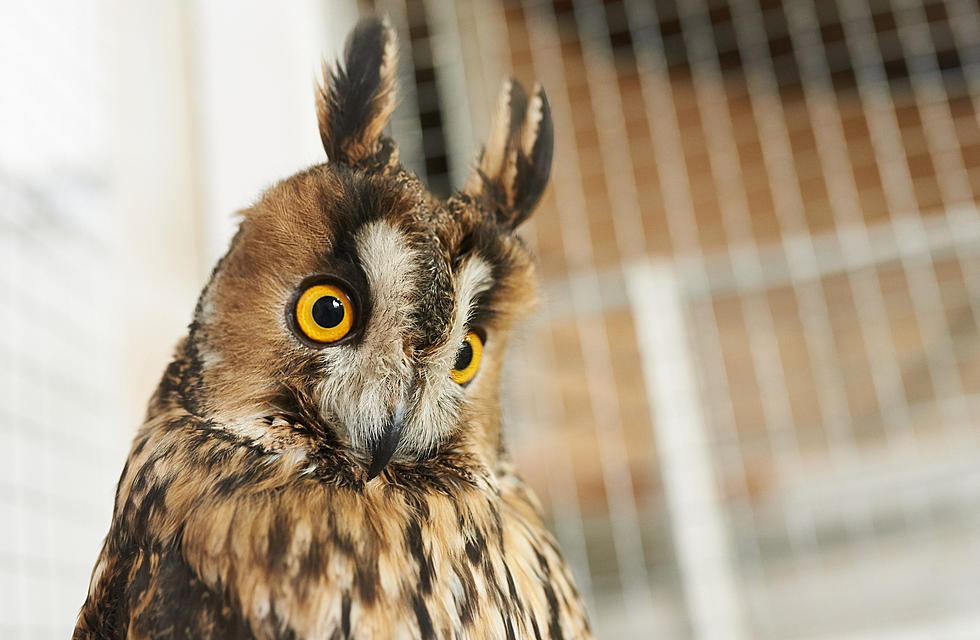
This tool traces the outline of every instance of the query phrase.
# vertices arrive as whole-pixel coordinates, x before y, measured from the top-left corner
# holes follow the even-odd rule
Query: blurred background
[[[321,56],[335,57],[359,13],[386,12],[401,34],[401,103],[390,126],[405,162],[441,194],[461,186],[484,137],[500,82],[507,75],[546,86],[555,118],[557,147],[552,186],[524,234],[537,254],[546,297],[541,312],[518,339],[505,384],[509,446],[540,498],[604,638],[780,639],[979,638],[980,622],[980,7],[975,0],[503,0],[298,0],[288,3],[224,0],[45,0],[0,4],[0,427],[6,448],[0,480],[0,637],[51,638],[68,636],[111,513],[113,490],[135,428],[211,267],[234,232],[234,214],[280,177],[322,160],[311,91]]]

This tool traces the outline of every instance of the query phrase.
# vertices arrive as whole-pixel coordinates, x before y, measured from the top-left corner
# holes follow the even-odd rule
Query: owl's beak
[[[386,466],[397,449],[401,437],[406,415],[406,401],[401,401],[396,406],[391,418],[382,435],[374,445],[372,459],[368,472],[368,481],[374,479]]]

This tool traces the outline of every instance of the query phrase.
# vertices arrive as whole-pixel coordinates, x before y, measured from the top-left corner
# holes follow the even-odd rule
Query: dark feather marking
[[[504,552],[503,523],[498,505],[488,499],[488,505],[490,508],[493,516],[495,529],[497,540],[496,540],[499,551],[503,554]]]
[[[549,608],[549,634],[551,638],[560,640],[563,636],[560,620],[560,612],[556,595],[552,583],[552,578],[550,566],[545,558],[539,551],[535,550],[536,557],[542,572],[542,582]]]
[[[145,554],[136,575],[126,591],[130,602],[145,602],[133,624],[132,634],[138,637],[205,638],[253,638],[251,631],[243,618],[232,610],[220,595],[212,591],[199,580],[183,559],[174,550],[158,555],[154,564]]]
[[[516,607],[519,613],[523,613],[523,604],[517,592],[515,583],[510,569],[505,565],[505,572],[511,601]]]
[[[257,483],[267,479],[275,471],[274,467],[268,465],[260,464],[257,458],[253,464],[238,465],[242,470],[238,473],[234,474],[230,474],[217,481],[214,485],[214,492],[218,495],[230,495],[236,492],[239,488],[253,486]]]
[[[516,636],[513,625],[513,618],[506,618],[505,623],[506,621],[506,634],[507,640],[516,640]]]
[[[405,544],[408,549],[414,558],[419,568],[419,585],[422,594],[427,595],[432,591],[432,577],[433,567],[431,558],[426,554],[423,547],[421,527],[419,521],[413,518],[410,522],[406,530],[405,539]]]
[[[350,638],[350,626],[351,622],[350,619],[351,603],[350,594],[345,591],[342,596],[341,625],[344,638]]]
[[[200,322],[195,319],[190,325],[188,338],[183,346],[184,357],[174,361],[179,364],[175,376],[176,384],[168,395],[174,395],[179,404],[189,415],[201,415],[201,375],[202,367],[197,344],[202,338],[202,328]],[[198,302],[198,309],[201,309],[202,301],[208,290],[206,286]],[[222,263],[220,260],[212,272],[212,277],[220,268]],[[195,312],[195,318],[199,318],[199,313]],[[164,394],[158,394],[159,397],[165,397]],[[240,230],[236,237],[240,235]]]
[[[485,555],[480,566],[485,577],[486,582],[490,587],[498,603],[507,603],[508,599],[497,579],[497,575],[492,562],[490,555]]]
[[[434,637],[434,630],[431,618],[427,608],[420,594],[415,592],[412,599],[413,608],[418,622],[421,638],[430,638]]]
[[[295,630],[288,627],[284,629],[277,629],[277,640],[297,640],[297,636]]]
[[[379,579],[378,566],[378,558],[376,554],[369,558],[361,558],[355,565],[355,571],[354,582],[361,600],[365,606],[369,606],[373,604],[377,597],[377,584]]]
[[[478,595],[472,573],[467,566],[457,566],[456,571],[461,583],[463,591],[463,598],[458,603],[458,611],[460,618],[460,622],[465,626],[469,626],[473,621],[473,617],[476,611],[478,600]]]
[[[152,476],[154,464],[159,458],[159,456],[153,456],[138,469],[130,485],[130,494],[132,495],[144,492]]]
[[[287,512],[281,510],[276,512],[273,521],[272,526],[268,533],[268,543],[267,562],[270,569],[274,571],[281,567],[286,557],[291,537],[291,522]]]
[[[536,616],[532,615],[530,616],[532,628],[535,640],[542,640],[542,638]]]
[[[482,557],[486,545],[483,534],[478,530],[473,532],[473,538],[466,540],[465,549],[468,559],[475,565],[479,563]]]
[[[302,575],[308,579],[319,575],[322,571],[327,558],[323,548],[322,542],[314,540],[310,543],[304,556],[303,562],[300,563],[300,570]]]
[[[147,443],[149,438],[144,435],[135,439],[133,448],[130,455],[130,459],[136,457],[137,457],[141,454]],[[128,459],[127,464],[128,466]]]
[[[334,547],[341,553],[348,556],[355,556],[355,542],[347,532],[342,533],[335,529],[332,532],[332,542]]]
[[[231,462],[235,454],[235,450],[229,447],[213,447],[204,455],[204,462],[207,466],[212,468],[225,466]]]
[[[117,519],[123,523],[116,531],[123,545],[135,544],[146,544],[152,539],[153,527],[151,516],[155,513],[165,513],[166,491],[170,481],[160,480],[155,482],[139,496],[135,490],[131,491],[129,500],[117,515]],[[146,464],[141,470],[143,479],[142,486],[145,487],[148,482],[147,478],[152,470]]]
[[[430,510],[428,501],[415,493],[407,490],[404,494],[404,498],[409,505],[411,505],[420,520],[428,520],[430,517]]]

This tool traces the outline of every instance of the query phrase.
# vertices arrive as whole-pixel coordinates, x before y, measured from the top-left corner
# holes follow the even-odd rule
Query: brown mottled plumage
[[[464,191],[441,202],[398,164],[396,147],[382,132],[394,104],[395,41],[391,29],[373,21],[361,23],[350,36],[344,65],[328,72],[317,102],[320,132],[329,160],[275,185],[243,217],[240,230],[203,291],[188,333],[163,377],[122,473],[111,526],[75,629],[75,638],[211,637],[216,638],[582,638],[591,636],[581,602],[554,540],[542,524],[534,498],[511,465],[501,442],[498,394],[501,361],[510,327],[534,303],[535,283],[530,255],[512,230],[531,213],[544,188],[551,165],[552,133],[547,101],[539,88],[529,99],[515,82],[506,83],[487,147]],[[329,345],[312,341],[297,328],[297,294],[320,279],[338,285],[350,296],[353,322],[349,335]],[[482,363],[471,382],[454,381],[464,338],[474,330],[485,343]]]

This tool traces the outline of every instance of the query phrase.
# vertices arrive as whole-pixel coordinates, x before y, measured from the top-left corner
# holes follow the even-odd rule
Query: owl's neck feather
[[[208,588],[227,595],[259,637],[275,637],[288,627],[299,637],[327,637],[344,614],[336,608],[342,599],[350,600],[351,618],[363,637],[394,637],[394,630],[416,628],[417,597],[424,597],[434,622],[447,629],[490,629],[501,620],[512,620],[518,637],[532,637],[534,625],[561,625],[565,637],[585,637],[589,631],[576,592],[553,539],[542,524],[537,503],[507,461],[490,468],[457,452],[415,466],[395,465],[368,483],[357,464],[300,429],[291,441],[276,439],[246,441],[174,405],[160,404],[137,436],[119,487],[113,526],[106,543],[108,551],[123,554],[134,548],[177,554]]]

